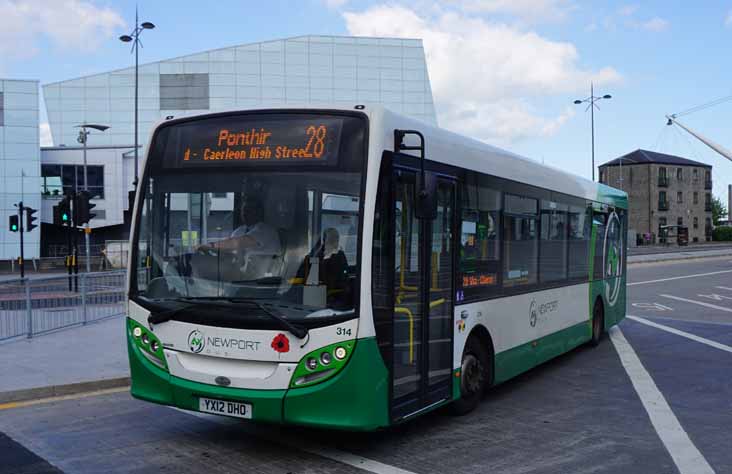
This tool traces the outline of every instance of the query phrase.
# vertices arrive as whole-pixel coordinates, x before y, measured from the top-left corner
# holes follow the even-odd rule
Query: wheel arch
[[[480,344],[488,349],[490,358],[491,370],[489,381],[489,386],[494,384],[496,368],[495,365],[495,348],[491,334],[485,326],[481,324],[477,324],[471,331],[466,340],[466,348],[467,346],[467,341],[472,338],[476,338]]]

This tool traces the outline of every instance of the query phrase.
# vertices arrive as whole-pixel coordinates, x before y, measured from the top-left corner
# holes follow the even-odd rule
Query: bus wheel
[[[592,327],[592,338],[589,344],[594,347],[598,346],[604,332],[604,313],[603,306],[600,300],[598,300],[595,305],[593,310]]]
[[[482,345],[477,337],[471,336],[468,340],[463,354],[460,375],[460,385],[461,397],[452,404],[452,412],[456,415],[464,415],[475,409],[478,405],[490,382],[491,366],[487,349]]]

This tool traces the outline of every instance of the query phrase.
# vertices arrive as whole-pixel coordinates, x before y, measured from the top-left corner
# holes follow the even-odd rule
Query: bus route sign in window
[[[250,166],[280,164],[336,164],[340,142],[343,118],[314,115],[308,116],[288,115],[272,116],[245,116],[239,115],[179,124],[171,129],[165,148],[164,168],[202,168],[224,166]]]

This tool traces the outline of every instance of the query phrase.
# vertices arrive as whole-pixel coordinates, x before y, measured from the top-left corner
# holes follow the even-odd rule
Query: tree
[[[712,199],[712,215],[713,225],[718,225],[719,221],[722,217],[727,215],[727,211],[726,207],[720,198],[714,196]]]

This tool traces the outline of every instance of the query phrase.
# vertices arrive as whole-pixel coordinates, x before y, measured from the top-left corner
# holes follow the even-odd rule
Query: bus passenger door
[[[455,182],[448,178],[437,177],[435,196],[437,203],[436,218],[417,218],[416,206],[419,190],[419,171],[396,167],[393,172],[393,188],[394,270],[393,285],[394,289],[391,416],[393,420],[403,419],[450,398],[451,394],[453,295],[453,233],[455,217]]]

